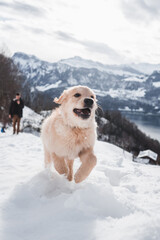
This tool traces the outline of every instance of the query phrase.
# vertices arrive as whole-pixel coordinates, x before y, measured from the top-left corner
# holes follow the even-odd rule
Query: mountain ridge
[[[41,103],[45,109],[48,103],[52,109],[51,99],[60,94],[66,88],[76,85],[85,85],[95,90],[98,99],[103,108],[123,109],[129,108],[131,111],[141,109],[146,112],[154,112],[156,107],[159,112],[160,96],[159,92],[160,82],[159,71],[154,71],[151,75],[147,75],[125,65],[119,66],[111,65],[107,66],[100,63],[94,62],[91,60],[85,60],[79,57],[72,58],[52,63],[46,61],[42,61],[35,56],[22,53],[15,53],[12,58],[25,77],[25,82],[24,86],[28,86],[30,89],[30,99],[33,103],[38,98],[42,97],[46,100],[48,96],[48,100],[45,104]]]
[[[97,68],[97,65],[102,66],[100,67],[111,69],[126,68],[130,68],[137,72],[138,73],[143,74],[141,73],[147,74],[151,74],[153,71],[160,70],[160,64],[155,64],[143,62],[139,63],[123,64],[105,64],[98,61],[94,61],[90,59],[86,59],[79,56],[69,57],[71,58],[62,59],[58,61],[54,62],[50,62],[45,60],[40,59],[34,55],[32,54],[28,54],[21,52],[15,52],[12,57],[13,58],[17,57],[17,55],[21,55],[34,58],[40,60],[41,62],[53,64],[58,63],[65,63],[69,65],[77,67],[76,66],[76,64],[72,62],[75,61],[79,61],[79,63],[88,62],[88,63],[93,65],[93,69],[95,64],[95,68]],[[88,67],[91,68],[91,67],[92,66]],[[79,65],[78,67],[80,67]],[[87,65],[86,66],[87,68]]]

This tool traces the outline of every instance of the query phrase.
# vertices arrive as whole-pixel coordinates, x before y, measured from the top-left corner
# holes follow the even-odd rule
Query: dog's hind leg
[[[72,181],[73,177],[73,166],[74,160],[68,160],[67,158],[66,162],[68,167],[68,172],[67,179],[70,181]]]
[[[88,176],[96,164],[97,160],[95,155],[94,154],[92,149],[87,149],[83,151],[79,154],[80,159],[82,163],[80,167],[77,171],[74,178],[76,183],[80,183],[81,182],[88,177]]]
[[[52,153],[53,163],[54,161],[54,166],[57,171],[59,174],[63,174],[67,175],[68,173],[68,168],[64,158],[63,157],[59,157],[54,153]]]
[[[45,168],[49,168],[50,167],[52,162],[50,154],[46,149],[44,146],[44,158]]]

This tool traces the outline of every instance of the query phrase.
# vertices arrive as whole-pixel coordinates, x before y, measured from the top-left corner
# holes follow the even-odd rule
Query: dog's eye
[[[73,96],[77,98],[81,96],[81,94],[79,93],[77,93]]]
[[[94,96],[93,95],[90,97],[94,99]]]

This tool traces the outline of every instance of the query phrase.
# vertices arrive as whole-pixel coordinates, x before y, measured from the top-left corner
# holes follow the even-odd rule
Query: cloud
[[[57,31],[55,32],[57,36],[60,40],[73,42],[80,43],[82,42],[80,41],[75,38],[74,38],[72,34],[69,34],[61,31]]]
[[[2,28],[3,30],[8,32],[9,31],[16,31],[16,28],[14,27],[10,24],[5,24],[1,26],[1,30]]]
[[[41,28],[31,27],[23,25],[23,28],[28,31],[29,31],[34,34],[47,35],[49,34],[45,31],[45,30]]]
[[[55,32],[57,36],[60,40],[70,42],[79,44],[85,47],[89,52],[93,52],[105,55],[109,55],[112,59],[116,59],[116,60],[120,61],[124,58],[113,49],[106,44],[105,43],[90,41],[80,40],[76,39],[72,34],[70,34],[60,31],[56,31],[58,32]]]
[[[56,2],[55,0],[56,4],[62,7],[71,8],[75,8],[73,9],[77,8],[76,2],[73,0],[68,1],[64,0],[56,0]]]
[[[12,2],[12,3],[1,1],[0,2],[0,7],[7,8],[12,10],[20,14],[25,14],[29,15],[28,14],[36,16],[40,16],[40,17],[44,15],[45,12],[42,9],[29,4],[24,3],[17,1]]]
[[[118,57],[119,59],[120,55],[117,52],[106,44],[104,43],[90,41],[86,41],[82,43],[84,44],[84,45],[87,49],[87,50],[92,52],[93,51],[98,53],[111,55],[113,57]]]
[[[2,22],[14,20],[13,18],[6,17],[0,16],[0,21]]]
[[[121,4],[123,13],[126,18],[137,22],[137,21],[149,24],[152,21],[160,18],[160,1],[158,0],[133,0],[129,1],[125,0],[122,0]]]

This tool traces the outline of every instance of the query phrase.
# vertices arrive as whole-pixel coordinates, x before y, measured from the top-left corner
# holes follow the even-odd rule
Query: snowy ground
[[[160,167],[154,166],[144,165],[132,162],[130,154],[122,151],[122,149],[103,142],[96,142],[95,151],[98,159],[98,163],[88,179],[80,184],[69,182],[62,176],[53,171],[52,173],[44,170],[43,163],[43,151],[40,137],[27,133],[21,133],[17,136],[13,136],[10,131],[4,134],[0,133],[0,208],[2,213],[0,221],[1,240],[107,240],[160,240]],[[79,164],[78,158],[74,166],[77,168]]]

